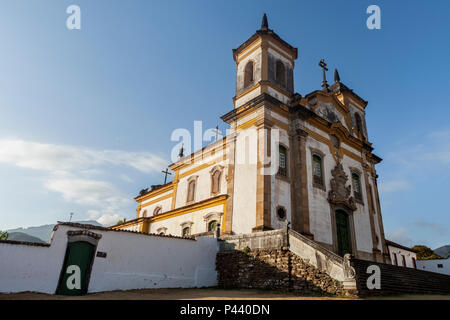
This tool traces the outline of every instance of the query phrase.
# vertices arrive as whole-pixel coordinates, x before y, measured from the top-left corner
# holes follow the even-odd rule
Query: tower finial
[[[264,13],[263,16],[261,26],[261,30],[268,30],[268,21],[266,13]]]
[[[340,82],[340,77],[337,69],[335,67],[334,72],[334,79],[335,83]]]

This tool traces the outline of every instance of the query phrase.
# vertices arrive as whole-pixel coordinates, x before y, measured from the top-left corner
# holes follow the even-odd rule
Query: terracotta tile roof
[[[105,231],[120,232],[124,232],[143,235],[167,238],[171,238],[187,240],[191,240],[195,241],[195,239],[191,237],[184,237],[169,235],[163,235],[152,233],[146,233],[137,231],[125,230],[118,230],[112,229],[105,227],[97,226],[88,224],[84,224],[68,222],[59,222],[58,220],[58,224],[54,227],[54,231],[60,225],[70,226],[85,229],[96,230]]]

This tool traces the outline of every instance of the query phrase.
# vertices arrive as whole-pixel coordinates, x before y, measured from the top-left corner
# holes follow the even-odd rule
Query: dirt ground
[[[27,292],[23,293],[7,294],[0,294],[0,300],[71,300],[75,299],[86,300],[188,300],[192,299],[199,300],[245,300],[249,299],[256,300],[349,300],[355,300],[355,299],[339,297],[326,297],[302,296],[291,293],[261,290],[227,290],[212,288],[204,289],[149,289],[122,291],[114,291],[90,294],[79,297],[71,297]],[[414,299],[425,300],[450,300],[450,295],[404,295],[402,296],[383,297],[377,299],[395,299],[410,300]]]

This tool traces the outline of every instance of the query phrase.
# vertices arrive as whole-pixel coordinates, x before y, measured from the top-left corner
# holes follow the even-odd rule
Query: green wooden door
[[[338,210],[336,213],[336,228],[337,234],[338,250],[338,255],[343,256],[347,253],[351,253],[351,240],[350,236],[349,223],[348,214],[343,211]]]
[[[94,252],[95,249],[93,245],[87,242],[81,241],[68,243],[64,264],[61,272],[59,284],[56,293],[63,295],[76,296],[84,294],[87,292],[91,266]]]

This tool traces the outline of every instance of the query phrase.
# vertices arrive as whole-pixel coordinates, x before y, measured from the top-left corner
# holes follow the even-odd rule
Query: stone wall
[[[347,294],[342,285],[339,281],[333,279],[324,272],[305,262],[299,257],[285,248],[278,249],[254,249],[242,251],[223,251],[218,253],[216,261],[216,268],[218,272],[218,286],[224,288],[253,288],[279,290],[287,290],[307,294],[333,295],[331,294],[343,295]]]
[[[286,229],[279,229],[277,230],[258,232],[228,236],[221,237],[221,241],[219,243],[220,249],[221,251],[236,250],[241,250],[247,247],[251,249],[270,249],[286,247],[288,245],[287,241],[287,233]]]

